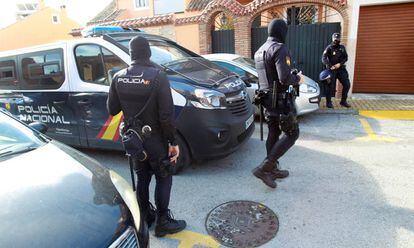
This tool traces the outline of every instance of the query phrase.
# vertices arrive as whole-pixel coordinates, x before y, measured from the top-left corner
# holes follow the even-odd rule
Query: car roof
[[[231,61],[240,57],[241,57],[240,55],[227,53],[212,53],[214,54],[210,54],[204,55],[202,56],[208,59],[212,59],[227,60]]]
[[[39,50],[64,46],[66,44],[76,44],[82,42],[91,42],[103,39],[103,36],[97,36],[93,37],[85,37],[58,41],[54,42],[48,43],[32,46],[11,50],[3,51],[0,52],[0,57],[15,56],[13,55],[24,53],[28,53]],[[169,41],[169,39],[161,36],[140,32],[120,32],[116,33],[105,34],[116,40],[120,40],[124,39],[131,38],[131,36],[142,36],[148,39]]]

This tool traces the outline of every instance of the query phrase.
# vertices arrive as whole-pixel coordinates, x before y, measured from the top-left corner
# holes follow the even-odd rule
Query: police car
[[[57,142],[34,130],[0,110],[0,199],[1,203],[0,214],[0,247],[116,247],[120,248],[129,247],[148,247],[148,231],[143,221],[134,192],[128,182],[116,173],[103,167],[95,160],[76,150],[61,143]],[[46,131],[41,123],[32,123],[31,127],[41,131]]]
[[[204,55],[205,58],[221,66],[238,74],[243,80],[249,84],[247,91],[251,99],[255,94],[255,92],[258,88],[258,78],[257,73],[253,59],[243,57],[239,55],[233,54],[218,53],[216,54],[212,54]],[[304,81],[300,86],[299,90],[300,92],[299,97],[296,98],[295,103],[296,110],[298,115],[302,115],[310,113],[319,110],[320,94],[320,88],[318,84],[313,80],[307,76],[303,75]],[[257,108],[255,113],[259,114],[259,110]]]
[[[152,50],[152,62],[168,74],[175,107],[178,142],[181,148],[181,155],[177,167],[190,163],[191,159],[202,160],[223,157],[233,152],[246,140],[251,136],[254,130],[253,117],[254,111],[243,81],[236,74],[214,64],[200,56],[163,37],[138,31],[124,30],[120,28],[110,28],[110,32],[86,32],[88,37],[28,48],[0,53],[0,106],[26,123],[38,121],[48,124],[47,135],[61,142],[78,147],[110,149],[122,149],[119,138],[119,127],[124,115],[110,116],[105,108],[111,77],[115,72],[128,66],[130,59],[128,52],[128,43],[133,37],[140,35],[148,39]],[[99,27],[99,31],[105,31],[105,27]]]

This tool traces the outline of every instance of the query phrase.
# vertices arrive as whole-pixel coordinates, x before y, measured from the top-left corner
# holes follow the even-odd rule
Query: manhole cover
[[[230,247],[244,248],[251,247],[257,247],[266,243],[276,236],[279,226],[278,218],[272,210],[262,204],[250,201],[232,201],[218,206],[209,213],[206,220],[206,227],[208,234],[212,236],[223,245]]]

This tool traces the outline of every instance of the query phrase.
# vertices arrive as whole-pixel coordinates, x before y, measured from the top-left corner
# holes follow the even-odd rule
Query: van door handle
[[[53,101],[53,104],[56,105],[63,105],[67,102],[65,101]]]
[[[91,100],[89,99],[81,99],[83,100],[79,100],[78,103],[80,105],[90,105],[91,104]]]

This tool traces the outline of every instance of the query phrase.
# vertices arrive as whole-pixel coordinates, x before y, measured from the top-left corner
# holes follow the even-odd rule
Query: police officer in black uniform
[[[333,108],[331,96],[335,94],[336,80],[338,78],[343,87],[342,92],[342,96],[340,104],[344,107],[348,108],[352,107],[347,103],[347,97],[350,86],[349,76],[347,71],[345,65],[348,59],[348,55],[344,46],[340,44],[340,34],[335,32],[332,36],[332,43],[327,47],[323,53],[322,58],[322,62],[327,68],[331,70],[332,74],[331,83],[325,86],[327,90],[326,91],[326,106],[329,108]]]
[[[296,119],[294,103],[295,93],[290,90],[297,87],[302,77],[291,68],[291,58],[285,42],[288,27],[285,21],[277,19],[271,21],[268,27],[268,32],[269,36],[267,40],[255,54],[255,61],[259,79],[259,90],[255,98],[256,103],[261,104],[266,110],[265,114],[269,132],[266,142],[267,156],[261,164],[253,170],[253,174],[264,182],[269,187],[276,188],[276,178],[286,178],[290,173],[286,170],[280,170],[278,164],[278,159],[291,147],[292,147],[299,136],[299,127]],[[282,133],[283,131],[283,136],[279,137]]]
[[[136,121],[136,116],[145,105],[147,101],[149,101],[139,118],[140,123],[147,125],[151,128],[151,136],[145,139],[143,145],[148,156],[147,160],[140,162],[135,161],[135,168],[138,176],[137,189],[137,196],[140,208],[144,215],[149,227],[156,219],[155,228],[155,236],[160,237],[181,231],[186,227],[186,222],[182,220],[175,220],[172,216],[169,208],[170,197],[172,182],[172,174],[161,173],[161,164],[169,159],[172,164],[176,162],[179,155],[179,148],[175,140],[176,131],[174,123],[174,107],[169,82],[165,73],[161,71],[150,62],[151,52],[148,41],[143,37],[134,37],[129,44],[132,64],[127,68],[115,74],[111,84],[107,104],[108,111],[111,115],[115,115],[123,111],[125,122],[129,125]],[[155,174],[156,182],[155,194],[156,212],[149,200],[149,185],[153,174]]]

